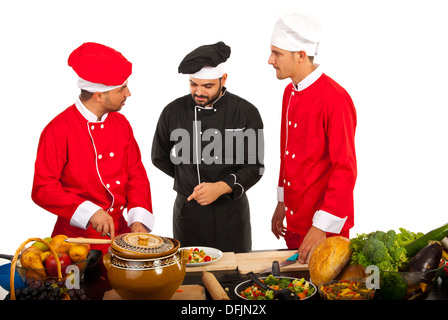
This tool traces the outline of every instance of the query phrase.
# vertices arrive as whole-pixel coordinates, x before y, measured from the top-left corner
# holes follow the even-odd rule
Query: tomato
[[[207,256],[204,257],[204,262],[211,261],[211,257],[207,255]]]
[[[58,276],[58,272],[57,265],[54,255],[51,255],[45,260],[45,264],[46,272],[48,276],[56,277]],[[58,253],[58,257],[61,265],[61,270],[63,276],[64,274],[67,266],[72,264],[71,260],[68,254],[66,253]]]
[[[196,248],[192,251],[196,251],[196,252],[200,250],[197,248]]]

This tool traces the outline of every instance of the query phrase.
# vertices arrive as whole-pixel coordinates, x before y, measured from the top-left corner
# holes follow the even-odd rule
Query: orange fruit
[[[72,244],[65,241],[68,237],[64,235],[60,234],[62,235],[57,235],[52,238],[51,244],[57,253],[68,253],[72,245]]]
[[[82,244],[73,244],[70,249],[69,251],[69,255],[72,261],[72,262],[76,263],[82,261],[86,259],[89,253],[89,246]]]

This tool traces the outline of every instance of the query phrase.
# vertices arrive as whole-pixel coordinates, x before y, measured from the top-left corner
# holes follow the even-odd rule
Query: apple
[[[46,272],[48,276],[56,277],[58,276],[58,272],[56,260],[54,256],[55,255],[51,255],[46,258],[45,263]],[[62,252],[63,253],[58,253],[58,257],[61,265],[61,270],[63,276],[65,273],[66,267],[72,264],[72,262],[68,253]]]

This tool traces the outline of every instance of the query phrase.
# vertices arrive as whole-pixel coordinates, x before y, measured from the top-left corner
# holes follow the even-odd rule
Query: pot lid
[[[147,233],[124,233],[116,236],[113,240],[111,246],[115,254],[122,257],[133,258],[156,258],[170,254],[178,250],[180,244],[177,240],[165,237],[163,237]]]

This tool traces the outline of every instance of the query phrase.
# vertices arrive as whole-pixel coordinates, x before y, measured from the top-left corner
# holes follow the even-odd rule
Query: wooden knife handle
[[[109,244],[111,243],[111,239],[103,239],[85,238],[67,238],[65,241],[69,243],[84,244]]]
[[[212,273],[204,271],[202,277],[202,281],[206,287],[209,293],[213,300],[230,300],[228,296],[216,278]]]

